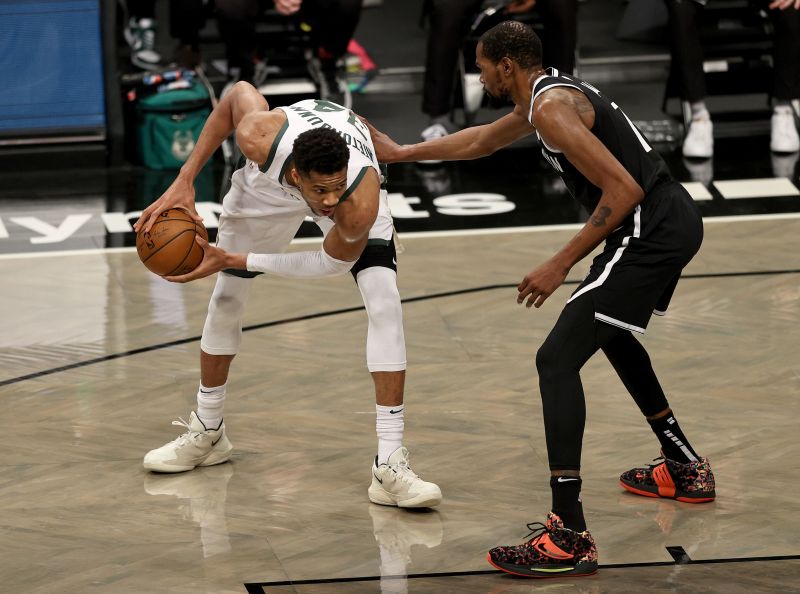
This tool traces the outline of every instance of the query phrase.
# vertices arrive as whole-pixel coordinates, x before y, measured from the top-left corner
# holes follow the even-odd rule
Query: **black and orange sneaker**
[[[551,578],[565,576],[584,576],[594,574],[597,570],[597,552],[595,542],[588,531],[578,532],[565,528],[561,519],[554,512],[548,512],[546,524],[534,523],[526,525],[532,532],[528,535],[531,539],[520,545],[494,547],[489,552],[487,558],[490,564],[501,571],[520,576],[538,578]]]
[[[624,473],[620,477],[620,485],[625,489],[641,496],[669,498],[688,503],[701,503],[710,502],[715,499],[715,480],[708,459],[701,457],[698,462],[681,463],[662,457],[655,459],[656,464],[652,464],[645,468],[635,468]]]

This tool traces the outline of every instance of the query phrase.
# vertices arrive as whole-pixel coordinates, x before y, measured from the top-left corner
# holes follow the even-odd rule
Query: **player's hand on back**
[[[358,116],[361,121],[367,126],[376,152],[376,157],[379,162],[385,163],[389,163],[394,161],[399,150],[400,146],[390,137],[373,126],[367,119],[362,116]]]
[[[138,233],[142,230],[149,232],[151,227],[161,213],[171,208],[180,208],[184,210],[196,221],[202,223],[202,218],[197,213],[195,206],[195,191],[193,182],[179,175],[162,195],[142,212],[140,217],[134,224],[134,230]]]
[[[184,283],[206,277],[228,268],[246,269],[246,254],[231,254],[222,249],[210,244],[199,235],[195,235],[195,241],[203,248],[204,254],[203,261],[191,272],[184,275],[176,276],[164,276],[165,279],[171,282]]]

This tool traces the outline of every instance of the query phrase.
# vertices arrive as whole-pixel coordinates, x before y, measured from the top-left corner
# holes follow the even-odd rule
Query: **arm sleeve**
[[[249,253],[247,257],[247,270],[254,272],[263,272],[290,278],[315,278],[335,276],[347,273],[354,265],[356,261],[344,261],[336,259],[327,254],[324,249],[314,252],[297,252],[285,254],[259,254]]]

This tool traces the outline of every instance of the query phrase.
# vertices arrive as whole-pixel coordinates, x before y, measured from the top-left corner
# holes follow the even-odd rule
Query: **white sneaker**
[[[217,430],[206,428],[193,410],[190,414],[189,424],[182,419],[172,422],[173,425],[185,427],[188,431],[176,439],[157,449],[152,450],[145,455],[143,465],[145,469],[158,472],[173,473],[191,470],[198,466],[209,466],[226,462],[231,456],[232,446],[226,435],[224,421]]]
[[[688,130],[683,143],[683,153],[684,157],[693,158],[710,158],[713,154],[713,126],[710,119],[694,119],[690,121]]]
[[[385,464],[377,465],[377,456],[372,467],[372,483],[368,490],[368,494],[370,501],[376,504],[409,508],[433,507],[441,503],[442,495],[440,489],[436,484],[424,481],[412,471],[409,465],[409,452],[405,447],[401,447],[393,452]]]
[[[131,49],[131,60],[135,66],[148,70],[156,69],[160,66],[161,60],[161,56],[155,49],[155,44],[156,24],[155,20],[148,18],[136,19],[131,17],[127,26],[124,30],[124,36]]]
[[[421,133],[421,138],[425,141],[446,137],[450,134],[448,130],[442,123],[434,123],[424,129]],[[441,160],[422,160],[418,163],[432,165],[441,163]]]
[[[788,105],[775,106],[771,120],[771,138],[770,149],[775,152],[784,153],[791,153],[800,150],[800,139],[795,121],[795,115],[792,107]]]

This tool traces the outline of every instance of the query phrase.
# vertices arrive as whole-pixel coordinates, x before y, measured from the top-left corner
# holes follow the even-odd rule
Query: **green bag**
[[[193,150],[205,122],[211,111],[210,96],[205,86],[195,79],[190,79],[191,88],[166,90],[146,97],[140,100],[137,105],[138,121],[137,129],[138,153],[142,164],[148,168],[161,170],[180,168]]]

